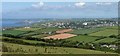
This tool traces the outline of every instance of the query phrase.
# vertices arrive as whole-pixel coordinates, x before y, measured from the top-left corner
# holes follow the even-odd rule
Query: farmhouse
[[[62,30],[56,31],[56,33],[63,33],[72,31],[72,29],[66,29]]]
[[[47,39],[52,39],[50,38],[55,39],[64,39],[76,36],[77,35],[72,34],[65,33],[61,34],[58,34],[46,37],[44,38]]]

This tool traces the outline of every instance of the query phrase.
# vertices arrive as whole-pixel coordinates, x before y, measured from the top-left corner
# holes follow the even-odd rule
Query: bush
[[[85,34],[83,35],[87,35],[89,34]]]

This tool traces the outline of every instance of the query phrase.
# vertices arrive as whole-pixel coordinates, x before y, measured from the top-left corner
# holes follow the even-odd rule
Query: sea
[[[41,22],[43,20],[37,19],[2,19],[1,21],[0,19],[1,25],[0,26],[3,27],[19,27],[29,25],[37,22]]]

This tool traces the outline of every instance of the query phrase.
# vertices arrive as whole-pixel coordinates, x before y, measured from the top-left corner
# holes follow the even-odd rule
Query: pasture
[[[15,30],[26,31],[34,31],[42,28],[17,28],[13,30]]]
[[[6,30],[2,31],[2,34],[7,34],[16,35],[14,36],[25,33],[26,31],[14,30]]]
[[[58,30],[60,30],[60,28],[51,27],[49,28],[43,28],[39,30],[35,31],[35,33],[39,33],[46,32],[54,32]]]
[[[108,29],[118,29],[118,26],[108,26],[110,27],[105,27]]]
[[[118,35],[118,30],[116,29],[107,29],[93,33],[89,34],[91,36],[107,36],[114,35]]]
[[[86,36],[81,35],[77,36],[76,36],[65,40],[74,41],[83,42],[88,43],[89,42],[93,42],[97,39],[99,38],[96,37]]]
[[[2,30],[0,30],[0,35],[2,35]]]
[[[93,28],[91,29],[84,29],[74,30],[71,32],[69,33],[76,34],[88,34],[92,33],[106,29],[104,28]]]
[[[46,43],[42,41],[30,40],[20,39],[16,39],[17,40],[21,40],[28,43],[35,43],[33,44],[40,43]],[[0,36],[0,40],[5,39],[15,39],[15,38],[6,37]]]
[[[105,39],[100,39],[100,40],[93,42],[96,43],[111,43],[117,41],[119,39],[113,38],[103,38]]]
[[[51,35],[49,34],[38,34],[40,35],[35,35],[31,37],[37,38],[41,38],[46,37]]]
[[[45,46],[47,47],[38,46],[34,46],[22,45],[18,44],[8,43],[4,42],[3,45],[7,47],[8,49],[9,47],[8,51],[12,51],[13,52],[9,52],[8,53],[21,54],[25,53],[29,54],[33,53],[31,54],[113,54],[115,53],[108,52],[104,53],[106,52],[92,50],[82,49],[74,48],[60,47],[53,47]],[[6,53],[8,52],[6,52],[4,52]]]

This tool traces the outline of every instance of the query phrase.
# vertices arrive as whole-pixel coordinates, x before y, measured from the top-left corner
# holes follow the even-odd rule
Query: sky
[[[18,19],[16,18],[21,19],[28,19],[32,18],[30,19],[37,18],[114,18],[118,17],[118,3],[116,2],[46,2],[40,1],[42,2],[3,2],[2,5],[2,12],[1,11],[0,13],[2,13],[2,16],[3,20],[5,18],[9,19],[7,18]]]
[[[37,2],[41,1],[48,2],[119,2],[120,0],[0,0],[3,2]]]

